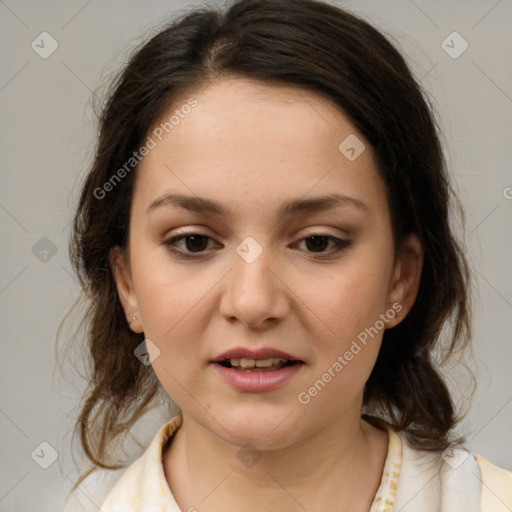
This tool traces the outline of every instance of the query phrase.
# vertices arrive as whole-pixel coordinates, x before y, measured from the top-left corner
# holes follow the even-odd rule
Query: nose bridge
[[[270,294],[273,287],[273,274],[268,267],[270,262],[270,250],[267,245],[264,249],[265,241],[260,238],[261,244],[252,236],[247,236],[239,245],[236,249],[235,266],[232,278],[232,285],[240,289],[239,291],[260,295],[260,299],[269,298],[264,296]]]
[[[263,239],[261,245],[254,237],[248,237],[239,244],[233,257],[233,270],[229,275],[226,293],[223,302],[223,315],[231,318],[235,317],[248,325],[257,325],[270,318],[282,317],[286,312],[286,305],[287,301],[278,280],[270,266],[276,261],[274,256],[269,249],[265,249],[263,245]]]

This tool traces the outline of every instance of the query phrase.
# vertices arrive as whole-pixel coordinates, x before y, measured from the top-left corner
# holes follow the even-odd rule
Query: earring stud
[[[130,324],[136,320],[136,318],[134,315],[130,321],[129,321],[128,325],[132,325]]]

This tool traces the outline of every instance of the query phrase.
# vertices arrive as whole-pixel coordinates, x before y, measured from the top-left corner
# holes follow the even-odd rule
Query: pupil
[[[313,249],[318,249],[325,250],[326,246],[328,243],[327,237],[321,236],[312,236],[307,239],[307,244],[312,245]],[[313,244],[309,243],[312,242],[313,240]],[[309,249],[312,247],[307,247]],[[321,242],[323,241],[324,243]]]
[[[206,245],[207,245],[206,241],[206,237],[201,235],[192,235],[187,237],[186,241],[186,245],[187,249],[193,252],[196,250],[200,251],[205,249]],[[192,244],[188,242],[192,241]]]

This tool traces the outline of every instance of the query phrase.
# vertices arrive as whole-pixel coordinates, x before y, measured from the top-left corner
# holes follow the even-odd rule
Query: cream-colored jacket
[[[485,459],[475,455],[456,445],[441,453],[414,450],[401,433],[397,433],[387,426],[389,443],[387,455],[380,484],[369,512],[512,512],[512,473],[494,465]],[[101,508],[101,512],[196,512],[194,507],[181,511],[170,490],[165,477],[162,459],[163,448],[168,440],[181,425],[182,417],[179,413],[160,429],[144,453],[126,469],[109,493]]]

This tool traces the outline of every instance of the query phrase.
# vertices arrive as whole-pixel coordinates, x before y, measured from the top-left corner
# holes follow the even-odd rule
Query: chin
[[[256,406],[247,404],[242,406],[238,406],[232,411],[225,410],[213,416],[218,418],[218,422],[209,422],[220,436],[228,442],[241,447],[250,443],[261,449],[276,449],[284,447],[291,443],[291,437],[298,432],[294,420],[294,415],[281,406],[271,406],[267,404]]]

